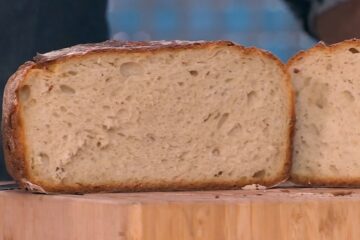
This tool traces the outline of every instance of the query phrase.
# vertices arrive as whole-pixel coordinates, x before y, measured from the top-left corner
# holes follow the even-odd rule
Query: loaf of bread
[[[296,92],[296,127],[294,140],[293,165],[291,175],[292,181],[300,184],[334,186],[360,186],[360,150],[359,146],[360,140],[360,76],[358,72],[360,68],[360,40],[350,40],[335,45],[327,46],[321,43],[309,50],[300,53],[289,61],[288,66]]]
[[[290,79],[282,63],[269,53],[255,48],[245,48],[227,41],[205,42],[123,42],[109,41],[104,43],[81,45],[37,56],[33,61],[25,63],[8,81],[5,91],[3,110],[3,131],[5,155],[8,171],[22,186],[32,191],[67,193],[202,189],[231,189],[253,184],[272,186],[288,178],[290,166],[290,138],[294,114],[293,95]]]

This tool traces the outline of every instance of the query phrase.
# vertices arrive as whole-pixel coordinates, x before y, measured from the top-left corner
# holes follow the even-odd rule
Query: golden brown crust
[[[115,185],[108,184],[96,186],[75,185],[71,186],[63,186],[53,185],[46,183],[41,183],[41,188],[45,190],[44,194],[45,193],[85,193],[108,192],[139,192],[162,191],[175,191],[198,190],[227,190],[240,189],[244,186],[254,184],[254,181],[224,181],[190,182],[148,182],[138,182],[119,184],[113,184]],[[263,181],[257,181],[256,184],[267,187],[271,187],[279,183],[278,178],[281,181],[285,181],[279,177],[271,181],[261,182]],[[36,189],[27,189],[37,192],[43,192]]]
[[[17,93],[19,86],[21,82],[25,77],[27,73],[35,64],[32,62],[27,62],[19,68],[15,74],[11,76],[7,83],[4,91],[3,104],[2,126],[3,146],[6,165],[8,171],[11,176],[21,184],[21,179],[26,178],[27,176],[27,170],[25,158],[25,144],[23,132],[23,125],[19,113],[19,106],[18,102]]]
[[[355,44],[357,46],[355,47],[360,47],[360,39],[349,39],[351,40],[346,40],[339,43],[334,44],[330,45],[326,45],[324,42],[320,42],[315,45],[311,48],[305,51],[301,51],[296,54],[288,60],[287,64],[285,66],[286,70],[290,73],[288,70],[292,67],[291,66],[302,59],[319,51],[326,51],[330,53],[340,48],[345,48],[348,46],[349,48],[354,47]]]
[[[339,187],[343,187],[350,186],[348,187],[360,186],[360,177],[356,179],[352,178],[344,178],[336,177],[332,178],[326,177],[298,175],[290,171],[290,181],[294,183],[303,185],[312,186],[324,186]],[[304,58],[320,51],[325,51],[331,53],[340,48],[349,48],[349,51],[355,51],[350,48],[356,47],[360,47],[360,39],[349,39],[351,40],[346,40],[342,42],[330,45],[326,45],[324,42],[320,42],[313,47],[305,51],[301,51],[292,57],[285,66],[288,73],[290,74],[291,69],[293,65],[300,61]],[[356,51],[352,53],[357,53]]]
[[[2,127],[7,168],[12,177],[20,183],[21,187],[26,188],[32,191],[43,191],[47,192],[68,193],[104,192],[127,191],[135,191],[198,190],[227,189],[233,189],[254,183],[269,187],[273,186],[288,179],[291,166],[291,142],[290,137],[292,136],[295,116],[294,113],[294,96],[289,74],[286,72],[285,67],[275,56],[268,52],[254,48],[246,48],[228,41],[198,42],[177,41],[163,42],[128,42],[108,41],[103,43],[78,45],[73,47],[52,52],[36,56],[33,62],[27,62],[10,78],[5,89],[4,102],[4,110]],[[231,181],[193,182],[138,182],[122,184],[91,186],[77,185],[71,186],[55,185],[35,179],[31,175],[25,158],[26,154],[25,143],[17,95],[18,90],[25,78],[31,69],[48,68],[68,59],[106,52],[150,52],[164,50],[206,48],[212,46],[232,46],[240,50],[245,54],[258,54],[275,62],[283,72],[286,77],[286,88],[289,95],[289,118],[287,150],[283,169],[276,178],[265,181],[261,180],[255,182],[252,180]]]
[[[342,178],[344,177],[331,178],[327,177],[327,178],[315,176],[308,177],[310,176],[304,176],[293,174],[292,173],[290,180],[291,182],[304,186],[325,187],[360,187],[360,177],[355,179],[356,178]]]
[[[229,41],[181,41],[177,40],[173,41],[159,41],[137,42],[118,41],[112,40],[99,43],[84,44],[76,45],[72,47],[54,51],[44,54],[38,54],[34,59],[38,66],[38,67],[42,67],[58,61],[62,61],[66,59],[78,56],[82,56],[91,54],[105,52],[149,52],[158,51],[163,49],[167,50],[186,49],[203,48],[213,46],[235,46],[235,44]]]

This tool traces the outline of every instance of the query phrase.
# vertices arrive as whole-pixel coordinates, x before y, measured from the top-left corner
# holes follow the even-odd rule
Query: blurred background
[[[311,47],[315,41],[305,33],[294,15],[284,1],[280,0],[180,0],[108,0],[108,19],[110,36],[115,39],[130,40],[143,40],[176,39],[197,40],[202,39],[206,40],[227,39],[248,46],[255,46],[263,48],[272,52],[284,61],[300,50]]]

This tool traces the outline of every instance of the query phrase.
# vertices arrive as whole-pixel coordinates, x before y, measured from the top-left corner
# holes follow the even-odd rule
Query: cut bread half
[[[120,42],[110,41],[105,43],[81,45],[41,55],[20,67],[7,84],[4,98],[3,131],[7,166],[10,173],[21,185],[33,191],[78,193],[93,192],[205,189],[223,189],[238,188],[250,184],[272,186],[288,178],[290,163],[290,136],[292,127],[294,104],[290,80],[282,63],[269,53],[253,48],[245,48],[227,41],[207,42]]]
[[[360,186],[360,128],[358,124],[360,120],[360,76],[359,72],[360,66],[360,40],[350,40],[335,45],[327,46],[321,43],[309,50],[300,53],[290,60],[287,67],[292,79],[296,92],[296,127],[294,141],[293,165],[291,173],[292,181],[301,184],[335,186]]]

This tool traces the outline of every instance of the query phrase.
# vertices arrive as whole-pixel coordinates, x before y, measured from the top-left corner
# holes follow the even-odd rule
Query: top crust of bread
[[[309,56],[319,53],[326,53],[331,54],[340,49],[350,49],[355,47],[360,48],[360,39],[350,39],[342,42],[330,45],[326,45],[324,42],[320,42],[311,48],[305,51],[301,51],[295,55],[287,62],[286,67],[287,72],[290,74],[290,71],[293,71],[292,67],[303,59]],[[338,177],[335,179],[331,178],[326,178],[319,176],[314,175],[310,178],[306,176],[299,175],[291,171],[289,180],[294,183],[302,185],[315,186],[328,186],[339,187],[350,186],[348,187],[360,186],[360,177],[356,178],[353,177],[349,178]]]
[[[309,49],[300,51],[289,59],[287,63],[285,64],[285,68],[288,72],[289,71],[293,64],[297,63],[297,62],[302,60],[303,58],[308,56],[322,51],[326,52],[331,53],[340,48],[356,47],[360,47],[360,39],[350,39],[341,42],[329,45],[328,45],[321,41],[319,42]]]
[[[270,187],[288,179],[291,166],[291,140],[295,118],[294,97],[290,76],[286,71],[284,64],[270,53],[253,47],[247,48],[233,43],[229,41],[214,41],[210,42],[200,41],[195,42],[183,41],[165,41],[143,42],[129,42],[107,41],[102,43],[77,45],[72,47],[43,54],[38,55],[31,61],[25,63],[10,77],[5,88],[3,103],[3,116],[2,120],[3,144],[7,169],[11,176],[19,183],[21,187],[34,191],[45,192],[40,186],[35,185],[29,173],[29,167],[25,157],[26,147],[24,135],[23,124],[19,108],[18,92],[22,82],[24,80],[31,69],[50,69],[65,60],[72,58],[80,58],[86,56],[107,52],[139,52],[175,51],[185,49],[207,48],[214,46],[236,46],[238,50],[245,54],[258,54],[265,58],[273,60],[283,71],[286,77],[285,84],[289,92],[289,104],[290,108],[288,114],[290,121],[288,125],[288,131],[286,161],[282,172],[275,178],[261,183],[262,185]],[[191,185],[177,186],[175,190],[198,189],[230,189],[235,187],[233,183],[228,182],[204,185],[204,183],[198,182]],[[157,190],[171,190],[174,188],[160,184],[155,185],[145,186],[140,183],[139,186],[121,187],[122,191]],[[92,187],[84,187],[73,189],[57,189],[55,186],[45,185],[46,192],[98,192],[99,189]],[[100,191],[117,191],[116,186],[101,186]]]

